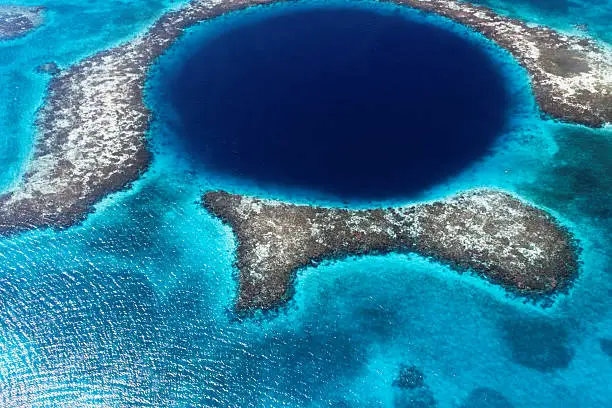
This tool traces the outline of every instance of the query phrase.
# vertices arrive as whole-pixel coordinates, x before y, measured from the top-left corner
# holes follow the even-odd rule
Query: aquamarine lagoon
[[[530,73],[512,53],[477,30],[433,13],[387,2],[307,0],[239,8],[202,22],[192,21],[147,67],[137,67],[124,75],[145,75],[143,100],[152,117],[145,136],[150,159],[135,179],[95,201],[77,222],[56,228],[34,227],[0,235],[0,407],[285,407],[596,408],[612,406],[612,127],[585,126],[556,117],[539,106]],[[325,260],[296,272],[288,299],[281,306],[244,315],[236,312],[235,303],[239,289],[238,236],[202,205],[203,193],[218,190],[298,204],[355,210],[432,202],[472,189],[499,189],[546,213],[576,240],[579,268],[566,289],[544,296],[527,296],[418,252],[373,254]],[[145,38],[155,21],[187,5],[188,1],[4,1],[19,6],[44,6],[43,23],[21,37],[0,41],[0,190],[28,198],[18,187],[25,184],[37,158],[36,143],[41,131],[40,111],[56,94],[48,87],[88,56]],[[598,0],[559,2],[477,1],[502,15],[588,37],[609,51],[610,4]],[[52,61],[62,71],[57,75],[36,68]]]

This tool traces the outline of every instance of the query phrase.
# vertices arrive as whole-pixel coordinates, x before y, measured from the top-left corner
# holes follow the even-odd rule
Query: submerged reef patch
[[[239,292],[235,307],[239,311],[274,308],[289,299],[291,283],[297,270],[327,259],[338,259],[353,255],[378,254],[393,252],[414,252],[434,258],[459,270],[472,270],[494,282],[524,294],[547,294],[566,288],[578,269],[577,249],[572,236],[547,213],[529,205],[506,193],[485,189],[471,191],[436,202],[395,208],[364,210],[352,210],[299,205],[232,194],[221,191],[207,192],[203,198],[203,205],[212,213],[231,226],[238,239],[236,266],[239,272]]]
[[[36,69],[36,72],[45,74],[54,75],[52,76],[58,75],[61,71],[61,70],[58,65],[54,62],[48,62],[38,66]]]
[[[603,338],[599,340],[600,343],[600,347],[603,352],[611,358],[612,358],[612,338]]]
[[[151,116],[143,101],[143,91],[149,67],[189,27],[232,11],[272,2],[247,0],[224,1],[194,0],[184,7],[166,13],[145,33],[129,42],[94,55],[67,69],[51,80],[45,105],[40,111],[37,123],[39,131],[33,157],[21,183],[0,197],[0,234],[41,227],[63,228],[81,221],[99,200],[107,194],[125,188],[147,169],[151,157],[145,138]],[[612,65],[612,54],[609,49],[587,38],[572,37],[541,26],[532,26],[518,20],[499,15],[487,8],[452,0],[399,0],[395,3],[444,16],[476,30],[508,50],[526,69],[531,77],[533,88],[542,111],[558,119],[598,127],[612,121],[612,101],[610,73]]]
[[[606,228],[612,228],[612,175],[612,133],[590,131],[565,125],[555,129],[553,133],[558,150],[547,164],[542,167],[534,181],[521,185],[520,193],[547,207],[564,214],[577,213],[590,216],[598,220],[598,224]]]
[[[480,387],[473,390],[467,398],[461,405],[460,408],[513,408],[513,406],[499,391],[485,387]]]
[[[424,386],[424,375],[422,371],[417,367],[413,365],[401,365],[399,372],[398,377],[394,380],[393,385],[400,388],[407,389],[412,389],[422,387]]]
[[[0,5],[0,40],[7,40],[23,36],[34,29],[43,24],[44,20],[43,15],[45,8],[41,6]]]
[[[430,388],[425,382],[425,377],[422,371],[414,365],[401,365],[398,376],[393,382],[394,390],[394,406],[398,408],[406,407],[417,408],[432,408],[438,405]]]
[[[509,349],[512,360],[520,365],[543,372],[549,372],[561,369],[567,368],[574,355],[574,351],[568,343],[569,335],[565,327],[557,323],[542,318],[534,319],[526,319],[522,316],[515,319],[504,320],[501,325],[505,342]]]

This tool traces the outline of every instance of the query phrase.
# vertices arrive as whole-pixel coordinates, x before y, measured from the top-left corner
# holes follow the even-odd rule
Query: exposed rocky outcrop
[[[44,7],[21,6],[13,5],[0,5],[0,40],[6,40],[21,37],[41,25],[44,21],[43,15]]]
[[[151,158],[146,141],[150,113],[144,104],[143,95],[144,85],[149,67],[180,35],[184,29],[200,21],[215,17],[237,8],[242,8],[257,2],[245,1],[230,2],[195,1],[182,9],[165,14],[148,32],[125,44],[99,53],[65,70],[50,81],[46,102],[39,113],[37,124],[39,132],[34,154],[23,180],[16,188],[0,196],[0,235],[41,227],[63,228],[80,221],[92,210],[93,205],[106,195],[125,188],[147,169]]]
[[[436,202],[388,209],[354,210],[297,205],[220,192],[209,192],[204,195],[203,204],[209,211],[231,226],[237,237],[238,242],[236,266],[239,272],[239,292],[236,306],[239,311],[274,308],[288,299],[293,276],[299,268],[314,265],[325,259],[337,259],[352,255],[375,254],[394,252],[414,252],[434,258],[459,270],[472,270],[492,281],[522,294],[548,294],[566,287],[578,269],[577,250],[571,235],[545,212],[529,205],[508,194],[493,190],[475,190]]]

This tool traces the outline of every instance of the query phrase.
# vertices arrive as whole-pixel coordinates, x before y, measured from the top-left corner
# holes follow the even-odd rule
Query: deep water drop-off
[[[291,10],[256,19],[230,17],[224,29],[194,44],[164,81],[163,87],[175,116],[179,137],[193,159],[214,173],[251,181],[267,186],[314,191],[321,195],[346,200],[386,199],[412,196],[453,176],[486,153],[503,130],[508,110],[508,97],[503,77],[487,53],[476,44],[441,26],[411,20],[399,14],[377,12],[371,9],[319,7],[311,9]]]

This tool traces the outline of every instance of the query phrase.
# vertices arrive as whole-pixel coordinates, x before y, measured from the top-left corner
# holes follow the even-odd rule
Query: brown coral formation
[[[213,214],[231,226],[237,237],[238,242],[236,266],[239,272],[239,292],[236,306],[239,311],[272,308],[287,300],[292,279],[299,268],[317,264],[320,260],[341,258],[352,255],[379,254],[394,252],[414,252],[434,258],[459,270],[471,270],[498,284],[525,294],[545,294],[565,288],[578,268],[577,251],[571,235],[548,214],[505,193],[493,190],[474,190],[437,202],[387,209],[353,210],[297,205],[231,194],[220,191],[205,193],[202,204]]]
[[[25,35],[43,24],[44,20],[43,15],[45,8],[40,6],[0,5],[0,41],[14,39]]]

